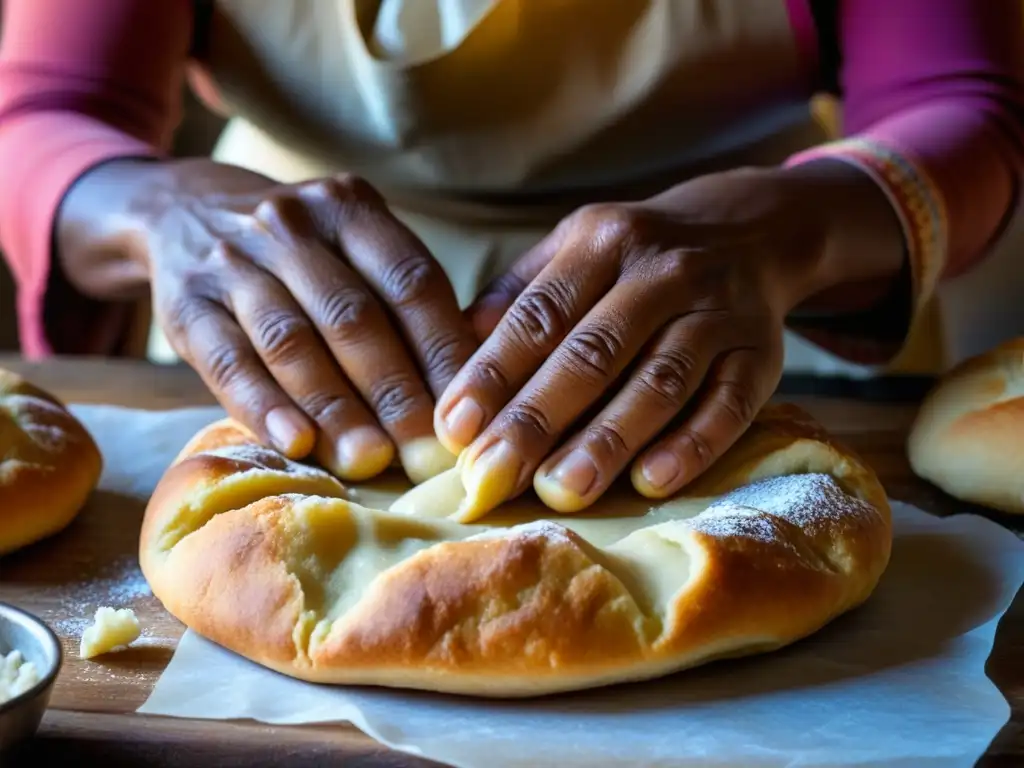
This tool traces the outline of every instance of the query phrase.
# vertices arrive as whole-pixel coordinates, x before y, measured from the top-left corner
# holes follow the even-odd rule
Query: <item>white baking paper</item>
[[[140,713],[204,719],[247,719],[278,724],[347,721],[392,748],[464,768],[643,766],[789,768],[820,766],[875,766],[891,768],[967,768],[975,763],[1010,716],[1007,702],[983,672],[998,622],[1024,580],[1024,544],[1013,533],[973,514],[939,519],[907,505],[894,503],[895,540],[891,564],[870,602],[805,641],[773,654],[711,665],[651,683],[617,687],[542,700],[501,703],[381,689],[340,689],[306,684],[266,670],[188,632]],[[75,409],[98,438],[109,462],[103,484],[110,490],[143,494],[195,429],[221,414],[210,409],[158,414],[85,406]]]

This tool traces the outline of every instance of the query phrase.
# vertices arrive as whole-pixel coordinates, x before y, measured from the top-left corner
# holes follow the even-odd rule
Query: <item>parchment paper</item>
[[[774,654],[712,665],[656,682],[528,702],[497,703],[388,690],[330,688],[302,683],[263,669],[187,632],[147,702],[138,710],[142,713],[205,719],[248,719],[279,724],[348,721],[390,747],[464,768],[634,766],[726,767],[887,766],[893,768],[956,768],[972,766],[1009,717],[1009,706],[984,672],[998,622],[1024,580],[1024,545],[1013,533],[972,514],[939,520],[905,504],[894,503],[895,541],[891,565],[869,603],[805,641]],[[74,409],[101,443],[107,464],[102,484],[106,490],[146,498],[167,463],[199,427],[223,414],[215,409],[152,413],[83,405]]]

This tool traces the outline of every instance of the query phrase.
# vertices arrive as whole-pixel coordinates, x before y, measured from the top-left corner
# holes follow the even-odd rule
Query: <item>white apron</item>
[[[232,115],[213,157],[289,183],[348,171],[364,176],[384,192],[397,216],[416,232],[446,270],[464,306],[482,286],[549,231],[575,204],[662,189],[698,174],[747,164],[770,165],[829,137],[811,115],[800,63],[782,0],[304,0],[218,0],[204,64]],[[887,371],[933,374],[1024,329],[1024,270],[1018,267],[1024,224],[1019,219],[984,263],[969,274],[944,283],[904,351]],[[841,359],[787,332],[785,370],[864,377],[878,372]],[[154,328],[149,354],[160,361],[174,358],[162,335]],[[496,194],[519,194],[522,202],[500,205],[481,203]],[[533,202],[556,194],[559,204]]]

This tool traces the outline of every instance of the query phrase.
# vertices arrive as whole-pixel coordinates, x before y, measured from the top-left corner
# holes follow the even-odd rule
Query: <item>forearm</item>
[[[146,154],[152,151],[149,146],[86,116],[57,112],[38,112],[25,115],[15,115],[4,111],[0,102],[0,165],[4,170],[0,180],[0,229],[4,251],[21,286],[38,285],[46,281],[50,265],[51,238],[55,214],[67,190],[86,169],[109,158],[132,154]]]
[[[788,163],[793,169],[829,161],[845,164],[875,185],[892,210],[898,224],[904,262],[898,283],[857,315],[798,317],[797,329],[838,354],[867,364],[886,363],[915,332],[941,282],[971,269],[986,257],[1016,211],[1024,152],[1024,64],[1018,38],[1023,16],[1017,0],[907,0],[895,7],[880,0],[841,0],[835,7],[838,31],[830,44],[827,28],[821,44],[838,46],[841,65],[838,79],[843,100],[843,139],[803,152]],[[856,262],[878,255],[866,247],[848,254],[854,264],[838,265],[840,272],[862,268]],[[845,206],[841,199],[830,205]]]
[[[183,0],[153,3],[148,0],[3,0],[3,40],[0,46],[0,225],[0,245],[17,281],[19,324],[23,353],[35,357],[58,352],[102,355],[114,349],[108,343],[93,342],[92,325],[106,325],[108,316],[123,315],[122,308],[105,305],[75,291],[63,271],[63,260],[55,258],[56,221],[65,196],[89,170],[114,158],[157,155],[168,146],[181,109],[177,86],[187,54],[191,27],[191,5]],[[114,298],[122,293],[118,290],[91,290],[90,295]]]
[[[55,353],[80,354],[113,354],[128,317],[123,308],[98,302],[75,291],[66,279],[61,263],[53,258],[54,220],[64,194],[83,170],[114,156],[151,151],[148,146],[86,117],[61,113],[35,113],[16,117],[5,117],[0,109],[0,166],[5,170],[0,181],[0,239],[18,289],[17,304],[22,353],[34,358]]]

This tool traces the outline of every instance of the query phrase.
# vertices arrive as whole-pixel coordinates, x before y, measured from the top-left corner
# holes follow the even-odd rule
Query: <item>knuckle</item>
[[[484,359],[473,365],[474,376],[485,388],[501,392],[506,392],[510,389],[509,378],[499,363],[491,359]]]
[[[351,203],[365,202],[376,199],[376,193],[372,186],[364,179],[358,175],[347,173],[342,173],[330,178],[320,179],[309,184],[310,191],[315,195],[322,198]]]
[[[606,380],[614,376],[618,361],[624,349],[624,343],[616,331],[606,326],[596,325],[571,334],[563,344],[564,363],[582,379],[598,382]]]
[[[207,252],[204,260],[208,268],[216,272],[226,273],[237,269],[240,262],[244,260],[243,254],[235,244],[226,239],[218,238],[212,243]]]
[[[317,312],[320,322],[338,338],[351,338],[363,330],[372,316],[372,299],[363,289],[347,285],[326,292],[322,297]]]
[[[658,254],[656,269],[660,278],[673,282],[686,280],[693,274],[693,254],[681,249],[671,249]]]
[[[585,441],[597,454],[613,458],[621,458],[632,453],[626,433],[621,424],[614,421],[605,421],[591,426],[586,430]]]
[[[373,186],[364,178],[356,174],[348,173],[343,173],[336,177],[334,181],[340,189],[345,190],[354,200],[364,200],[376,198],[376,192]]]
[[[418,303],[428,296],[437,276],[434,264],[426,257],[419,254],[399,259],[387,267],[382,278],[383,289],[393,306],[400,307]]]
[[[691,429],[685,429],[679,436],[684,442],[689,444],[697,461],[698,469],[703,470],[710,466],[713,463],[715,456],[710,444],[707,439],[701,432]]]
[[[308,324],[293,313],[281,310],[266,310],[254,320],[254,341],[271,364],[298,359],[309,346],[310,340],[310,330]]]
[[[724,381],[719,383],[719,392],[718,401],[724,412],[740,426],[745,427],[752,421],[755,415],[755,407],[754,402],[750,395],[749,389],[735,382]]]
[[[697,361],[693,353],[685,349],[654,353],[648,364],[638,372],[638,382],[648,393],[674,408],[680,407],[689,395],[697,366]]]
[[[354,409],[355,404],[352,399],[320,390],[321,391],[312,391],[299,400],[299,404],[307,415],[320,425],[339,425],[343,426],[348,416]]]
[[[462,341],[456,334],[436,334],[425,341],[420,352],[424,368],[430,375],[447,377],[455,374],[462,361],[459,356],[462,348]]]
[[[516,333],[519,341],[538,349],[551,349],[568,333],[571,327],[572,307],[574,303],[573,292],[568,285],[561,281],[549,281],[529,290],[521,296],[508,313],[509,322]]]
[[[378,418],[385,423],[393,423],[401,421],[413,414],[422,406],[428,407],[422,389],[410,376],[403,373],[396,373],[379,378],[370,385],[369,399]]]
[[[611,243],[621,243],[634,237],[641,224],[640,215],[633,209],[618,204],[600,203],[585,206],[577,212],[576,228],[592,238]]]
[[[246,284],[259,267],[247,252],[230,240],[218,238],[209,248],[203,257],[185,277],[190,291],[199,295],[216,295],[222,297],[228,295],[238,286]]]
[[[164,330],[171,341],[178,343],[182,340],[187,339],[192,329],[206,318],[211,310],[209,303],[182,286],[174,295],[159,303],[159,312]]]
[[[236,346],[226,342],[215,345],[207,352],[204,363],[210,378],[216,388],[226,390],[237,384],[243,378],[249,362],[245,353]]]
[[[527,402],[522,402],[511,408],[503,419],[504,424],[518,432],[549,438],[555,437],[555,430],[550,418],[545,414],[544,410],[535,403]]]
[[[288,201],[279,197],[271,197],[263,200],[257,205],[253,213],[253,217],[258,221],[268,227],[274,229],[285,226],[288,218],[290,206]]]
[[[253,213],[253,220],[261,230],[281,240],[290,241],[297,237],[302,238],[311,237],[313,221],[302,201],[292,195],[277,195],[260,201]]]

